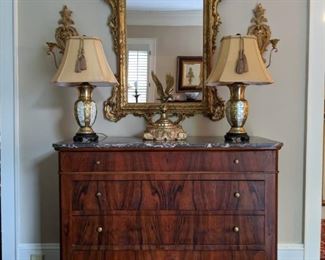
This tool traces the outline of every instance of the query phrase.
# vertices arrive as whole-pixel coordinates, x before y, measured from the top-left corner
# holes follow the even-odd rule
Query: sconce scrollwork
[[[269,25],[267,24],[268,20],[265,16],[266,9],[263,8],[262,4],[258,3],[253,11],[254,15],[254,16],[251,20],[252,25],[248,28],[248,30],[247,34],[250,35],[255,35],[257,38],[258,45],[262,56],[264,60],[265,63],[267,61],[264,57],[265,53],[268,51],[268,47],[271,45],[272,48],[270,52],[268,65],[266,66],[268,67],[271,65],[272,57],[273,52],[277,52],[278,50],[277,45],[280,40],[278,39],[271,39],[271,37],[272,33]]]
[[[48,49],[47,51],[48,55],[52,55],[53,57],[56,68],[58,68],[58,64],[56,55],[56,51],[63,55],[66,44],[67,39],[72,36],[78,36],[79,34],[77,30],[73,25],[74,25],[74,21],[72,19],[72,13],[73,13],[65,4],[60,12],[59,12],[61,17],[58,22],[59,26],[55,31],[55,38],[56,42],[47,42]]]

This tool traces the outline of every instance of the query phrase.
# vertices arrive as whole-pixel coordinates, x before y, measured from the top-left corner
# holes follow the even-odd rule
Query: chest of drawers
[[[55,144],[55,148],[59,151],[60,194],[61,210],[61,260],[218,260],[273,260],[277,258],[277,157],[281,144],[263,139],[243,145],[230,145],[224,144],[216,138],[194,138],[184,143],[143,143],[139,140],[126,139],[111,139],[96,145],[78,145],[70,143]]]

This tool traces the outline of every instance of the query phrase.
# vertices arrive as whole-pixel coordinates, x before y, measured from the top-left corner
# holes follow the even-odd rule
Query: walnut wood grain
[[[72,182],[71,182],[69,177],[64,175],[60,175],[60,259],[71,259],[70,255],[71,241],[72,240],[71,233],[71,219],[72,221],[71,214],[72,210],[71,209],[71,197],[69,191],[73,190],[72,189]]]
[[[101,211],[114,210],[199,210],[203,211],[220,210],[264,210],[264,181],[194,181],[190,180],[182,181],[153,181],[73,181],[72,206],[73,211],[81,211],[87,214],[87,211],[100,213]]]
[[[142,200],[142,183],[139,181],[108,181],[104,182],[90,181],[75,181],[73,186],[72,203],[73,210],[80,211],[84,210],[85,211],[98,210],[96,211],[107,210],[140,209],[140,205]]]
[[[273,151],[266,151],[262,152],[248,151],[243,152],[239,151],[205,151],[132,151],[92,152],[60,152],[61,171],[70,172],[95,172],[118,171],[150,171],[154,172],[161,171],[184,171],[188,172],[199,171],[239,172],[252,171],[276,171],[275,154]]]
[[[168,245],[172,245],[180,250],[186,248],[205,246],[214,247],[211,245],[230,245],[234,248],[239,245],[259,245],[263,246],[265,242],[264,229],[264,216],[216,216],[212,215],[188,216],[178,215],[134,216],[117,216],[95,217],[74,217],[72,223],[72,244],[82,248],[82,246],[111,246],[111,248],[118,250],[124,246],[134,246],[134,248],[140,248],[149,247],[153,249],[159,249],[160,246]],[[239,227],[240,231],[236,233],[233,227]],[[96,231],[99,227],[103,230],[100,233]],[[188,247],[186,245],[192,245]]]
[[[275,175],[266,176],[266,187],[265,191],[266,195],[266,207],[265,214],[267,218],[265,230],[265,240],[267,241],[266,246],[266,250],[268,253],[268,259],[277,259],[277,246],[278,242],[277,238],[278,222],[278,217],[277,219],[278,213],[277,209],[278,207],[278,191],[277,193],[278,187],[278,174],[273,174]]]
[[[143,181],[143,200],[141,204],[141,209],[148,210],[193,210],[194,208],[192,197],[193,189],[193,181],[178,181],[174,180],[166,181],[157,181],[153,180],[151,181]]]
[[[67,258],[67,259],[76,260],[107,260],[107,258],[105,256],[104,252],[92,251],[75,251],[77,252],[73,252],[71,258]],[[129,258],[130,260],[133,258]],[[121,257],[120,259],[122,259]],[[134,257],[133,259],[135,259]]]
[[[277,150],[263,150],[259,149],[243,150],[172,150],[168,149],[154,150],[127,150],[119,149],[101,151],[100,149],[89,151],[75,150],[59,151],[60,179],[61,239],[61,260],[184,260],[220,260],[277,260]],[[234,227],[239,227],[239,231],[234,233]]]
[[[72,260],[265,260],[266,258],[265,252],[259,251],[238,252],[236,251],[225,251],[213,252],[205,251],[207,252],[199,251],[121,251],[110,252],[82,251],[78,251],[73,253]]]
[[[195,181],[194,184],[193,197],[195,209],[200,210],[226,210],[224,209],[233,210],[264,210],[264,181]],[[237,193],[239,197],[236,197]]]

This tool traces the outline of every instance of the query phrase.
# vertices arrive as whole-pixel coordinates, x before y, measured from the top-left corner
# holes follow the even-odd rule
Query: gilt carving
[[[58,22],[59,26],[55,31],[55,38],[56,42],[48,42],[46,43],[48,47],[48,52],[47,50],[48,55],[52,55],[54,60],[55,65],[58,69],[58,64],[56,54],[56,50],[58,50],[60,54],[63,54],[65,49],[66,43],[69,37],[74,36],[78,36],[79,34],[77,30],[73,25],[74,25],[74,21],[72,19],[72,13],[73,13],[65,4],[60,12],[59,12],[61,17]]]
[[[104,114],[107,119],[113,122],[117,122],[121,119],[127,115],[127,114],[123,112],[120,108],[120,90],[118,86],[114,86],[112,89],[111,95],[104,103]]]
[[[271,37],[272,33],[269,25],[267,24],[268,20],[265,16],[266,9],[263,8],[262,4],[258,3],[253,11],[254,16],[251,20],[252,25],[248,28],[248,30],[247,34],[250,35],[255,35],[257,38],[258,46],[260,50],[262,56],[264,60],[265,63],[267,61],[264,57],[265,54],[268,50],[268,48],[271,44],[272,48],[270,54],[268,67],[271,65],[272,53],[278,51],[277,46],[279,39],[271,39]]]
[[[219,32],[220,25],[222,24],[221,17],[218,11],[219,5],[220,4],[222,0],[213,0],[212,15],[213,18],[212,23],[212,52],[215,53],[217,46],[216,42],[217,40],[217,35]]]
[[[218,121],[222,119],[224,117],[225,113],[225,101],[220,97],[216,88],[212,87],[207,87],[206,92],[207,90],[208,103],[208,107],[207,116],[213,121]]]
[[[121,85],[125,85],[126,81],[124,65],[124,61],[126,57],[126,44],[125,46],[126,36],[125,25],[122,21],[124,16],[125,6],[123,1],[115,0],[104,0],[110,7],[111,13],[108,19],[107,24],[110,30],[112,37],[113,45],[113,49],[117,57],[117,73],[116,77],[120,85],[115,86],[113,87],[111,96],[104,103],[104,115],[106,119],[113,122],[117,122],[128,114],[125,110],[122,109],[122,105],[127,101],[122,93]]]
[[[108,5],[109,5],[111,9],[111,13],[109,18],[108,19],[107,24],[109,27],[111,32],[113,43],[113,48],[116,55],[118,55],[119,51],[119,44],[118,37],[119,39],[119,34],[118,25],[119,27],[118,18],[118,1],[114,0],[105,0]]]

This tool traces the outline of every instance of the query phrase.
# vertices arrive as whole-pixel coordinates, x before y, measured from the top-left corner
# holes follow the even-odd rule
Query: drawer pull
[[[236,226],[233,228],[233,232],[238,233],[239,233],[240,230],[239,227]]]
[[[97,192],[96,194],[96,198],[97,196],[98,198],[102,196],[102,193],[101,192]]]
[[[242,195],[238,192],[235,192],[234,195],[235,198],[240,198],[241,196]]]
[[[100,165],[101,163],[101,161],[96,161],[96,165]]]
[[[98,233],[102,233],[103,232],[103,228],[102,227],[98,227],[97,230]]]
[[[235,159],[234,162],[234,164],[239,164],[241,162],[237,159]]]

